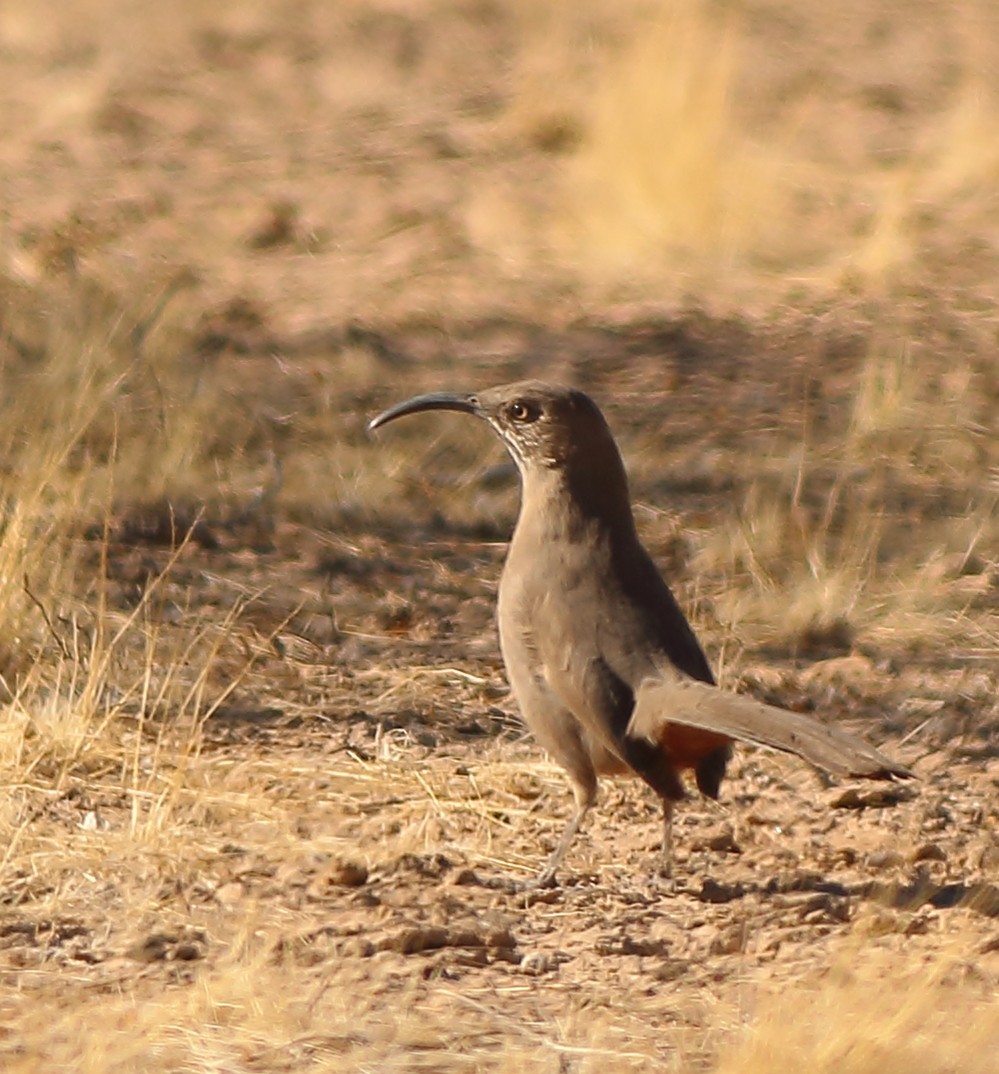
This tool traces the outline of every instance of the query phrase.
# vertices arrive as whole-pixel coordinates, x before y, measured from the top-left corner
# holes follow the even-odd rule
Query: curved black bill
[[[452,393],[430,393],[417,396],[391,407],[374,417],[368,424],[368,431],[372,432],[383,425],[400,417],[415,413],[432,410],[451,410],[474,414],[478,414],[479,410],[475,396]]]

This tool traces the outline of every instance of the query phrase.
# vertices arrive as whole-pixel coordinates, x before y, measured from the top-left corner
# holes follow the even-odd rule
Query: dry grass
[[[905,41],[884,34],[879,13],[859,4],[851,12],[853,39],[833,72],[819,44],[843,31],[817,9],[724,11],[707,2],[635,3],[616,10],[599,3],[545,5],[541,15],[530,6],[520,17],[524,57],[510,121],[540,144],[562,155],[561,184],[549,233],[557,253],[585,278],[657,292],[667,278],[684,296],[709,291],[750,303],[766,281],[768,293],[891,292],[954,273],[959,258],[978,265],[999,236],[992,191],[997,179],[994,132],[998,121],[994,13],[985,4],[965,2],[950,16],[924,8]],[[774,47],[796,51],[799,63],[774,65]],[[927,68],[934,70],[935,91],[928,97]]]
[[[841,646],[867,639],[898,647],[932,636],[941,647],[967,642],[967,609],[979,598],[988,605],[992,585],[995,491],[984,477],[999,465],[987,429],[991,423],[980,368],[943,368],[924,348],[896,342],[890,349],[875,345],[861,365],[847,401],[846,421],[836,421],[837,436],[827,439],[814,429],[807,405],[798,443],[782,436],[768,457],[749,460],[747,492],[729,519],[715,520],[696,551],[695,572],[722,578],[717,613],[726,624],[747,626],[751,637],[796,648],[803,636],[847,627]],[[920,515],[920,541],[909,540],[913,512]]]
[[[820,1073],[848,1070],[857,1074],[900,1074],[915,1066],[925,1071],[990,1071],[999,1038],[999,1016],[995,1006],[995,978],[980,970],[976,939],[973,935],[954,945],[953,952],[930,970],[900,971],[896,962],[856,951],[841,953],[840,964],[827,980],[801,991],[791,1014],[784,999],[775,996],[761,1002],[751,1031],[721,1057],[718,1073],[764,1071],[801,1066]]]
[[[2,1062],[12,1072],[47,1067],[98,1074],[136,1070],[532,1070],[747,1069],[794,1061],[864,1073],[873,1063],[929,1049],[939,1069],[987,1069],[995,1042],[994,970],[986,954],[977,975],[966,970],[983,941],[934,916],[920,947],[911,913],[887,909],[801,948],[800,963],[779,957],[759,914],[782,914],[768,903],[668,921],[655,898],[623,935],[653,944],[645,956],[614,954],[624,942],[611,923],[628,921],[628,893],[654,827],[654,808],[636,788],[608,791],[613,804],[576,853],[581,867],[602,879],[572,901],[521,907],[455,878],[472,873],[526,876],[558,832],[566,797],[559,772],[510,735],[470,748],[438,728],[477,717],[504,696],[474,634],[456,637],[456,661],[440,663],[445,642],[396,591],[385,594],[387,617],[379,627],[371,590],[336,592],[338,630],[389,657],[367,663],[318,648],[296,616],[316,585],[310,580],[284,604],[268,605],[295,555],[289,544],[267,579],[241,578],[235,566],[248,552],[224,529],[234,562],[211,561],[192,530],[167,541],[130,605],[114,573],[137,554],[116,535],[143,488],[125,455],[162,449],[157,472],[181,502],[201,487],[208,518],[223,518],[261,465],[253,455],[222,475],[212,462],[221,430],[170,421],[190,400],[166,350],[153,347],[165,417],[151,438],[140,414],[146,383],[110,360],[79,380],[69,421],[25,373],[7,496],[33,510],[5,539],[12,584],[30,567],[34,584],[19,627],[24,664],[5,703],[0,772],[9,792],[1,817],[4,967]],[[927,636],[927,623],[905,613],[954,617],[952,638],[996,649],[992,620],[961,581],[991,572],[947,559],[952,549],[973,558],[992,538],[986,494],[967,519],[940,521],[932,548],[885,549],[906,519],[870,507],[884,489],[869,475],[852,503],[846,489],[866,460],[897,470],[908,495],[922,496],[957,474],[988,410],[977,373],[941,373],[953,392],[911,374],[912,353],[875,346],[850,376],[843,440],[816,423],[794,454],[778,448],[740,495],[738,522],[714,518],[711,536],[691,528],[697,596],[716,609],[706,636],[740,640],[725,675],[735,678],[755,645],[793,649],[804,633],[843,619],[868,650],[883,654]],[[509,526],[510,489],[476,480],[497,458],[484,429],[459,424],[362,451],[348,428],[329,438],[341,458],[337,482],[370,515],[349,539],[359,558],[365,529],[392,523],[401,508],[441,497],[433,476],[451,474],[464,487],[447,500],[449,525]],[[432,576],[416,606],[450,592],[460,604],[475,596],[460,556],[453,563],[440,540],[436,568],[422,556],[404,572]],[[876,848],[918,845],[923,824],[916,806],[890,824],[858,818],[851,841]],[[318,417],[303,409],[302,433],[281,443],[290,470],[315,473]],[[284,502],[250,500],[254,528],[272,534],[304,511],[304,487]],[[788,786],[780,765],[752,761],[743,788]],[[60,332],[33,375],[53,378],[70,366]],[[255,738],[250,721],[273,704],[284,714],[270,737]],[[884,1000],[879,984],[883,974],[901,974],[904,1005]],[[766,996],[803,976],[789,1032],[786,1000]],[[693,809],[686,841],[718,824],[717,815]],[[800,852],[815,870],[828,867],[822,837]],[[974,1010],[976,1031],[955,1036],[945,1028]],[[850,681],[851,696],[879,699],[881,687]],[[402,488],[398,504],[377,506],[383,488]],[[992,681],[954,688],[983,699]],[[489,946],[491,932],[510,934],[515,947]],[[734,453],[725,459],[740,482],[748,476]],[[857,976],[822,970],[863,961]],[[235,599],[212,577],[230,571]],[[482,629],[493,647],[487,592]],[[170,448],[169,429],[179,429],[184,450]],[[25,533],[45,535],[43,558]],[[782,930],[801,928],[794,905]],[[405,537],[379,555],[402,556]],[[351,388],[333,411],[349,414]],[[963,473],[972,489],[982,469]]]
[[[761,153],[739,128],[734,103],[739,34],[737,16],[720,17],[703,4],[671,3],[654,15],[632,20],[634,38],[612,52],[596,82],[583,123],[584,134],[568,168],[569,234],[578,238],[592,270],[609,277],[653,272],[663,263],[682,265],[685,272],[726,269],[771,240],[768,223],[783,213],[778,161]]]

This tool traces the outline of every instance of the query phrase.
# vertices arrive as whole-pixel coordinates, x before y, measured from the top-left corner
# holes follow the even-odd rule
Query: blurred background
[[[729,304],[815,301],[835,293],[984,285],[995,269],[999,46],[994,6],[981,0],[844,3],[831,12],[820,5],[710,0],[491,2],[225,2],[207,7],[182,2],[165,9],[119,0],[84,0],[72,6],[11,0],[0,15],[3,66],[4,270],[16,284],[41,281],[74,265],[110,287],[151,290],[178,271],[191,272],[206,309],[242,296],[287,328],[372,317],[603,304],[625,298]]]
[[[486,0],[360,0],[151,5],[111,0],[63,4],[9,0],[0,11],[0,150],[4,179],[0,224],[0,308],[4,390],[0,399],[0,442],[17,502],[45,502],[46,531],[139,512],[138,532],[208,509],[237,515],[264,494],[281,517],[336,528],[348,518],[421,518],[427,491],[413,476],[414,443],[428,471],[457,486],[450,507],[505,533],[516,505],[514,483],[475,480],[498,456],[474,431],[437,425],[399,431],[374,455],[363,434],[364,418],[387,401],[423,387],[473,387],[529,375],[572,380],[596,392],[623,439],[640,500],[681,512],[704,577],[746,579],[756,596],[787,582],[788,561],[808,564],[801,582],[831,609],[805,608],[797,619],[839,621],[878,563],[909,571],[968,559],[991,528],[996,485],[995,301],[999,275],[999,13],[991,2],[848,0],[835,8],[776,0],[597,0],[497,3]],[[762,621],[768,613],[739,606],[722,614]],[[925,529],[918,549],[907,540],[915,517]],[[37,536],[16,554],[40,555]],[[64,556],[41,556],[50,571]]]

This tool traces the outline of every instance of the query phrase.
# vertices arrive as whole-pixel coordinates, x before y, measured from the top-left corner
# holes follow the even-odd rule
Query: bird
[[[497,434],[515,463],[521,479],[521,503],[498,589],[497,615],[500,646],[509,682],[526,726],[546,752],[566,771],[576,805],[554,850],[533,883],[550,886],[597,795],[599,776],[636,775],[659,796],[664,816],[658,872],[667,879],[673,875],[673,806],[686,796],[683,774],[690,771],[700,793],[717,800],[736,740],[790,753],[837,777],[908,780],[914,774],[856,736],[815,719],[719,688],[696,634],[637,533],[623,458],[606,420],[593,399],[579,389],[529,379],[473,393],[438,392],[418,395],[382,411],[367,424],[370,432],[404,416],[435,410],[457,411],[480,418]]]

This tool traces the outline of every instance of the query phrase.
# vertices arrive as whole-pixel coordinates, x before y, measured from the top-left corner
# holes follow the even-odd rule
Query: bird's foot
[[[535,889],[551,888],[559,886],[556,875],[556,868],[552,865],[548,865],[543,869],[533,881],[529,882],[530,886]]]
[[[495,876],[478,878],[478,882],[481,886],[512,895],[523,895],[534,896],[533,901],[546,893],[556,893],[561,889],[554,874],[543,873],[536,878],[527,880],[517,879],[507,876]]]
[[[666,846],[660,853],[657,864],[652,876],[652,886],[659,895],[672,895],[677,893],[678,886],[674,871],[671,847]]]
[[[512,896],[514,901],[520,908],[525,909],[538,903],[547,904],[559,902],[565,897],[565,893],[561,886],[553,879],[546,885],[541,884],[538,878],[525,881],[509,880],[504,890]]]
[[[522,881],[511,881],[511,890],[517,893],[530,893],[556,889],[560,887],[554,869],[546,868],[534,879]]]
[[[652,875],[651,882],[651,886],[657,895],[664,896],[671,896],[677,894],[678,886],[676,879],[671,873],[665,875],[662,871],[657,871]]]

